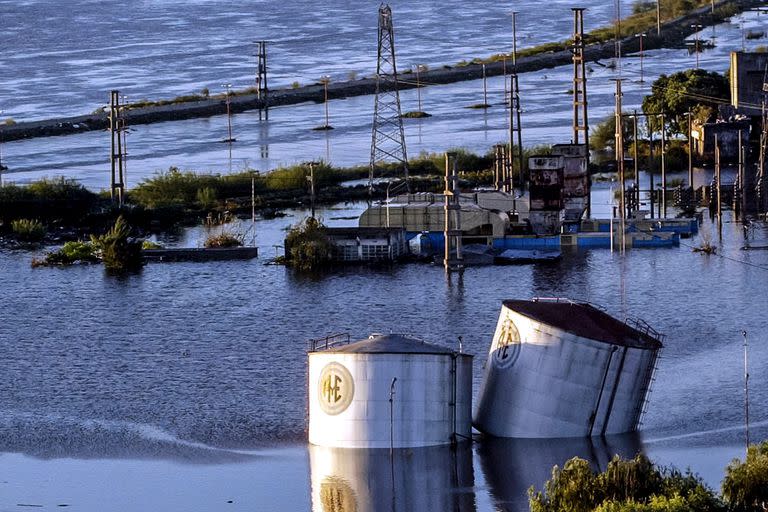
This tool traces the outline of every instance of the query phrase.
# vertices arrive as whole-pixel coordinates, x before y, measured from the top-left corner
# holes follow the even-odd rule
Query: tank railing
[[[661,333],[657,331],[652,327],[645,321],[638,318],[629,317],[625,319],[625,324],[647,336],[652,338],[658,341],[663,343],[667,335]]]
[[[561,297],[533,297],[531,300],[534,302],[546,302],[563,303],[567,303],[573,305],[588,305],[594,307],[594,308],[604,312],[607,312],[606,308],[601,305],[589,302],[590,301],[577,301],[569,298]]]
[[[309,340],[311,351],[326,350],[335,346],[349,344],[351,340],[350,333],[346,332],[347,333],[336,333],[324,337],[312,339]]]

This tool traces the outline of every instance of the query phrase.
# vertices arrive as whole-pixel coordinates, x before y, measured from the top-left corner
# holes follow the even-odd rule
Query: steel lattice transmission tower
[[[376,89],[372,135],[371,153],[369,177],[369,189],[373,190],[373,179],[378,165],[386,161],[394,161],[401,164],[409,190],[409,174],[404,131],[401,114],[401,107],[395,57],[394,33],[391,8],[386,4],[380,4],[378,20],[378,53],[376,77]]]

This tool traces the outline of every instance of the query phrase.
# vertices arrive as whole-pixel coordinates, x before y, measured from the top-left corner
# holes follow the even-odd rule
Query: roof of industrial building
[[[534,320],[554,327],[575,335],[581,337],[620,346],[653,350],[661,348],[663,336],[648,328],[642,331],[615,318],[590,304],[563,300],[535,300],[507,300],[503,302],[504,306],[518,313]]]
[[[456,351],[446,347],[426,342],[420,339],[408,335],[398,334],[373,334],[365,339],[345,345],[338,345],[328,349],[327,352],[343,353],[394,354],[429,354],[452,355],[456,353]]]

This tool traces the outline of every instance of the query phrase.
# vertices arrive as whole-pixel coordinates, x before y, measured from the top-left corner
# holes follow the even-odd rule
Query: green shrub
[[[725,506],[699,478],[689,473],[683,474],[677,471],[657,468],[645,455],[640,454],[630,461],[615,456],[603,473],[594,473],[587,461],[576,457],[566,462],[562,469],[556,466],[552,469],[552,478],[545,483],[544,490],[537,492],[532,486],[529,490],[530,512],[662,512],[725,512]]]
[[[332,258],[332,245],[325,232],[325,226],[314,218],[308,217],[300,224],[289,231],[285,241],[285,247],[287,263],[292,267],[304,271],[316,271],[329,265]]]
[[[36,220],[26,219],[19,219],[12,221],[11,226],[13,232],[19,240],[30,242],[39,242],[45,237],[46,230],[42,223]]]
[[[96,254],[96,248],[90,242],[76,241],[65,242],[63,247],[57,251],[47,253],[43,262],[46,265],[71,265],[78,262],[89,263],[93,263],[98,261]]]
[[[135,271],[141,268],[143,264],[143,258],[141,254],[141,241],[130,239],[131,228],[121,215],[116,221],[113,227],[106,233],[97,237],[92,235],[91,240],[94,247],[99,251],[106,270],[111,273],[122,273]]]
[[[216,192],[213,188],[209,187],[205,187],[197,190],[196,195],[196,199],[197,203],[201,209],[211,209],[215,207],[217,203],[217,199]]]
[[[760,444],[749,446],[745,462],[738,459],[733,460],[726,469],[726,475],[722,485],[723,496],[731,511],[739,512],[762,512],[768,509],[768,440]]]

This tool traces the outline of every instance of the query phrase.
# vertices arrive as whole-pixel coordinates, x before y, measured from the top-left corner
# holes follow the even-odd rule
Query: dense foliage
[[[143,265],[143,258],[141,253],[142,241],[131,238],[131,228],[121,215],[112,228],[103,235],[91,237],[91,244],[99,251],[106,270],[111,273],[123,273],[139,270]]]
[[[768,440],[758,445],[751,445],[748,450],[746,460],[742,461],[738,459],[731,462],[726,470],[726,476],[722,485],[723,496],[732,511],[737,512],[763,512],[768,510]]]
[[[666,128],[675,133],[687,133],[687,125],[686,114],[690,109],[697,119],[704,121],[714,115],[719,104],[728,103],[730,93],[728,79],[721,74],[700,69],[692,69],[668,75],[662,75],[653,82],[650,95],[645,97],[642,104],[643,111],[647,114],[662,113],[666,114]],[[659,129],[658,120],[654,118],[655,124],[654,129]]]
[[[285,240],[286,248],[286,257],[288,265],[301,271],[314,271],[324,268],[330,263],[332,256],[332,245],[325,232],[325,226],[313,217],[308,217],[300,224],[290,230]]]
[[[641,454],[631,460],[623,460],[616,455],[603,473],[594,473],[588,461],[578,458],[569,459],[562,468],[553,468],[552,477],[545,485],[544,491],[535,491],[533,487],[528,491],[531,512],[658,512],[713,512],[726,511],[725,507],[712,490],[706,487],[699,478],[689,473],[683,474],[674,470],[661,469],[653,464],[646,456]]]

